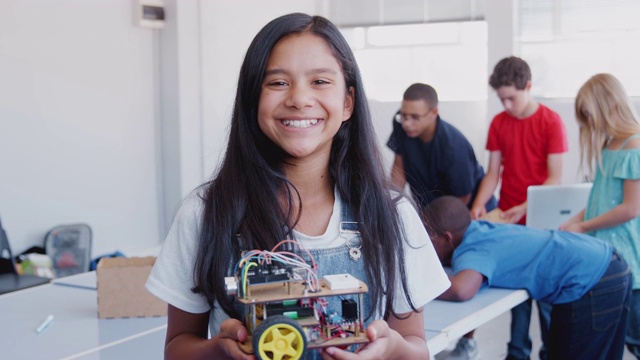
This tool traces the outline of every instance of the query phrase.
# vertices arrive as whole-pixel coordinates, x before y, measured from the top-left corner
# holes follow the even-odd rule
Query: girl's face
[[[295,159],[309,159],[315,156],[329,156],[332,140],[343,122],[349,119],[353,110],[354,97],[352,88],[347,91],[342,69],[326,42],[318,36],[308,33],[303,33],[287,36],[278,42],[273,49],[267,63],[259,102],[258,117],[259,126],[266,136]]]

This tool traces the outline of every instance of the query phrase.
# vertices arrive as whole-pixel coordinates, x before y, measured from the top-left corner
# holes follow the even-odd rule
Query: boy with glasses
[[[469,206],[473,203],[478,187],[485,173],[477,160],[472,147],[466,138],[457,128],[441,119],[438,113],[438,95],[433,87],[420,83],[415,83],[407,88],[404,93],[401,108],[395,116],[393,123],[393,131],[387,143],[388,147],[396,153],[391,173],[392,181],[402,189],[408,181],[415,202],[420,209],[439,196],[451,195],[460,199]],[[497,207],[495,198],[490,197],[485,203],[487,212]]]

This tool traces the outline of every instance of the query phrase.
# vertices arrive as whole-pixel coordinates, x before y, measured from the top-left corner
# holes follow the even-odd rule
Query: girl
[[[581,159],[583,164],[588,164],[589,176],[593,173],[593,164],[595,161],[595,178],[588,202],[587,208],[563,224],[559,229],[590,234],[611,243],[621,254],[627,262],[633,275],[633,288],[626,339],[627,347],[636,357],[640,358],[640,192],[640,127],[637,117],[622,85],[615,77],[609,74],[597,74],[588,80],[580,89],[575,101],[575,111],[580,130]]]
[[[366,333],[370,341],[355,354],[336,348],[325,348],[321,355],[324,359],[379,358],[428,358],[421,307],[448,288],[449,283],[417,214],[407,200],[390,192],[380,159],[359,70],[349,46],[335,26],[324,18],[297,13],[275,18],[256,35],[247,52],[241,68],[225,159],[213,179],[184,201],[174,221],[148,281],[146,288],[169,304],[165,357],[169,359],[254,359],[240,350],[238,343],[247,340],[247,332],[232,299],[226,295],[224,277],[229,275],[244,249],[271,249],[283,239],[295,239],[311,252],[318,266],[319,274],[349,273],[369,284],[369,293],[365,300],[368,316],[376,320],[369,323]],[[343,230],[344,223],[356,221],[359,236]]]

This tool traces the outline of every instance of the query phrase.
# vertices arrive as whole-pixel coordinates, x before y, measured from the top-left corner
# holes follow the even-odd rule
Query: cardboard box
[[[144,286],[155,261],[155,257],[143,257],[125,258],[120,257],[116,258],[102,258],[97,267],[98,318],[123,318],[138,317],[167,316],[167,304],[148,292]]]

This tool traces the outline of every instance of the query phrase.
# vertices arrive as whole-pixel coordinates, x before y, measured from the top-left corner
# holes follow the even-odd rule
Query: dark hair
[[[347,205],[357,221],[362,240],[362,249],[372,301],[372,309],[380,308],[385,294],[384,317],[388,317],[392,311],[392,295],[398,285],[403,287],[407,301],[412,304],[407,290],[402,243],[404,236],[396,205],[400,197],[392,198],[379,151],[359,70],[349,46],[337,28],[325,18],[298,13],[293,13],[276,18],[263,27],[250,44],[240,71],[227,148],[223,162],[213,180],[204,184],[204,205],[199,246],[194,272],[195,284],[194,291],[204,295],[212,307],[215,299],[229,316],[240,317],[225,291],[224,278],[244,249],[270,249],[281,240],[293,237],[292,230],[298,221],[294,209],[294,197],[300,198],[298,192],[285,176],[281,165],[287,161],[287,154],[267,137],[258,126],[258,106],[266,64],[273,48],[283,38],[293,34],[310,33],[324,39],[341,65],[347,89],[354,88],[354,107],[351,118],[343,123],[333,139],[329,164],[329,173],[341,198]],[[401,272],[401,284],[391,281],[397,268]],[[241,246],[238,236],[244,240]]]
[[[456,238],[461,237],[465,233],[471,222],[471,219],[468,207],[459,199],[453,196],[442,196],[429,203],[428,206],[421,210],[421,217],[430,235],[441,235],[446,231],[451,232]]]
[[[528,64],[523,59],[513,56],[502,59],[498,62],[494,68],[493,74],[489,77],[489,83],[492,88],[496,90],[503,86],[509,86],[513,85],[517,90],[523,90],[531,79],[531,71]]]
[[[403,100],[413,101],[418,100],[424,100],[430,108],[434,108],[438,106],[438,96],[436,90],[431,86],[426,84],[420,83],[414,83],[408,87],[405,91],[403,96]]]

